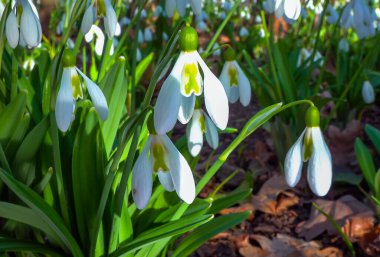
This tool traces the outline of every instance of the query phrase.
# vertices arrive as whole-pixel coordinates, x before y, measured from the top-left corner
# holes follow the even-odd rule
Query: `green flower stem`
[[[231,9],[224,20],[218,28],[216,32],[208,44],[204,53],[206,56],[211,52],[214,45],[218,38],[222,32],[224,28],[228,22],[232,17],[232,16],[238,7],[240,6],[241,0],[238,0]]]
[[[18,73],[18,62],[16,57],[15,54],[12,54],[12,73],[11,88],[10,97],[11,101],[16,97],[17,93],[17,89]]]
[[[263,28],[265,32],[265,36],[268,54],[269,58],[270,66],[274,80],[276,89],[277,95],[278,96],[280,101],[284,101],[284,100],[281,88],[276,70],[276,69],[273,57],[272,50],[271,42],[270,37],[272,37],[273,36],[269,33],[266,21],[266,19],[264,11],[261,11],[261,16],[262,20]],[[269,34],[269,38],[268,36]]]
[[[73,51],[75,56],[76,55],[80,52],[79,51],[81,44],[82,41],[84,36],[83,35],[82,33],[78,33],[78,35],[76,39],[75,45]]]

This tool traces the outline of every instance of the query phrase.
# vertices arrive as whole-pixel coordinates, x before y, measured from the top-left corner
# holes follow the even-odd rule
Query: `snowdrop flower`
[[[207,66],[197,51],[198,43],[198,36],[196,30],[191,27],[186,27],[181,31],[179,41],[181,52],[171,72],[168,77],[164,82],[157,99],[154,115],[154,122],[155,128],[158,134],[164,134],[173,129],[177,119],[183,124],[187,124],[190,120],[193,114],[196,98],[203,94],[207,111],[215,125],[222,130],[226,128],[228,120],[229,112],[228,100],[222,85],[218,79]],[[203,73],[203,79],[201,75],[201,69]]]
[[[312,54],[313,53],[305,48],[302,48],[299,55],[297,63],[297,67],[299,67],[306,61],[311,57]],[[321,55],[319,51],[317,51],[314,58],[313,62],[317,62],[322,59],[322,55]],[[322,60],[321,65],[323,65],[323,60]],[[307,62],[310,63],[310,61]]]
[[[177,195],[186,203],[191,204],[195,197],[195,184],[192,172],[186,160],[171,141],[166,134],[163,135],[155,134],[153,126],[149,126],[150,134],[146,143],[133,168],[132,175],[132,195],[135,203],[138,209],[142,209],[146,207],[150,199],[152,192],[153,178],[153,174],[157,175],[160,182],[167,191],[171,192],[176,191]]]
[[[144,35],[142,31],[140,30],[138,30],[138,35],[137,33],[138,39],[138,43],[140,44],[144,43]]]
[[[185,16],[186,12],[186,8],[188,3],[188,0],[165,0],[165,6],[166,12],[168,17],[173,17],[174,11],[177,10],[181,17]],[[190,2],[191,7],[195,15],[200,15],[202,10],[201,0],[189,0]]]
[[[219,56],[221,55],[221,51],[220,46],[218,42],[216,42],[213,47],[213,56]]]
[[[190,153],[193,157],[198,156],[202,148],[203,144],[203,134],[205,134],[206,140],[210,146],[214,149],[218,148],[219,142],[219,138],[217,129],[215,125],[205,112],[198,106],[200,108],[196,108],[186,130],[186,134],[188,142],[188,149]]]
[[[338,22],[339,18],[339,15],[332,5],[328,4],[327,11],[326,21],[330,24],[334,24]]]
[[[117,17],[110,0],[98,0],[95,7],[93,2],[87,9],[84,14],[81,26],[81,30],[84,35],[88,33],[98,16],[100,17],[104,17],[104,23],[106,32],[109,38],[114,37],[117,25]]]
[[[108,116],[108,107],[105,96],[103,94],[100,88],[75,66],[75,57],[73,51],[68,49],[64,51],[62,59],[63,61],[63,72],[61,82],[56,101],[55,111],[57,126],[62,132],[66,132],[75,118],[74,112],[75,110],[75,101],[83,98],[83,85],[80,77],[82,77],[95,108],[102,120],[106,120]]]
[[[37,10],[33,3],[29,0],[17,0],[14,6],[8,16],[6,21],[5,30],[6,36],[9,44],[12,48],[16,48],[18,44],[31,48],[38,46],[40,44],[42,37],[42,31]]]
[[[98,26],[94,25],[93,24],[90,30],[85,36],[85,40],[88,44],[89,43],[94,40],[94,35],[95,37],[95,53],[99,56],[101,56],[103,52],[105,40],[105,36],[103,32]],[[113,55],[114,51],[114,45],[112,44],[110,51],[110,55]]]
[[[239,32],[239,36],[242,38],[247,37],[249,35],[249,31],[244,27],[241,27],[241,28]]]
[[[142,57],[142,54],[140,49],[138,47],[136,50],[136,60],[137,62],[141,61]]]
[[[159,4],[158,7],[157,5],[153,14],[154,17],[158,17],[162,15],[163,13],[163,9]]]
[[[202,31],[206,31],[208,28],[206,23],[202,20],[198,22],[197,22],[196,26],[198,30]]]
[[[350,47],[349,44],[348,40],[345,38],[341,38],[343,39],[340,39],[338,47],[339,49],[339,51],[346,52],[346,53],[349,52]]]
[[[144,40],[147,42],[151,42],[153,40],[153,36],[151,31],[147,26],[144,30]]]
[[[362,89],[362,95],[363,99],[366,104],[371,104],[375,102],[375,93],[374,89],[372,85],[369,81],[365,81],[363,84]]]
[[[251,98],[251,90],[250,83],[248,79],[240,67],[236,60],[236,55],[234,50],[230,47],[224,52],[225,65],[224,65],[221,74],[219,78],[222,83],[224,87],[225,91],[230,103],[235,103],[239,98],[242,106],[248,106],[250,102]]]
[[[266,0],[263,4],[265,11],[269,13],[273,13],[274,12],[277,18],[281,18],[282,17],[286,18],[287,21],[294,21],[298,19],[300,15],[301,11],[301,5],[300,0]]]
[[[323,9],[324,0],[319,1],[318,3],[314,3],[314,1],[312,0],[310,1],[308,1],[306,7],[313,11],[318,15],[322,13]]]
[[[332,179],[332,161],[329,149],[324,140],[323,135],[319,126],[320,120],[319,110],[314,106],[308,109],[306,113],[306,128],[298,139],[289,150],[286,156],[284,166],[286,180],[289,186],[295,187],[301,178],[303,162],[309,161],[307,171],[307,178],[309,186],[314,194],[321,197],[326,195],[331,187]]]
[[[353,0],[346,5],[342,13],[341,21],[341,25],[345,30],[351,27],[354,28],[360,39],[371,36],[375,34],[374,22],[373,17],[371,14],[370,8],[364,0]]]

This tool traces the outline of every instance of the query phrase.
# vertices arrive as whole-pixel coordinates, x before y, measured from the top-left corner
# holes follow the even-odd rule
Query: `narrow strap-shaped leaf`
[[[66,256],[64,255],[54,248],[50,247],[40,244],[30,242],[26,242],[15,239],[0,238],[0,253],[5,252],[23,252],[27,251],[35,253],[39,253],[49,255],[53,257],[57,257]]]

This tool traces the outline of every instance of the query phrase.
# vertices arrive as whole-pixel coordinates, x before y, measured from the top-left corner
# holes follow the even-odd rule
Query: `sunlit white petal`
[[[201,110],[198,109],[194,111],[193,117],[191,121],[187,127],[186,135],[187,135],[188,148],[191,155],[195,157],[195,156],[199,155],[203,145],[203,134],[201,125],[200,121],[202,114]]]
[[[12,48],[16,48],[18,44],[19,40],[19,31],[18,27],[17,18],[14,12],[12,11],[11,11],[7,19],[6,24],[5,31],[7,39],[9,44]]]
[[[302,152],[304,135],[306,130],[306,128],[298,139],[289,150],[287,153],[285,160],[284,167],[285,177],[288,185],[292,187],[295,187],[301,178],[302,172],[303,160],[303,156]]]

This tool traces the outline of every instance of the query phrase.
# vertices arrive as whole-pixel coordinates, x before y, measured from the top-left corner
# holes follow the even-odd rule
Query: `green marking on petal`
[[[207,132],[207,128],[205,123],[205,119],[204,115],[201,114],[199,118],[200,126],[203,133],[206,133]]]
[[[71,79],[72,94],[74,99],[76,100],[80,98],[82,99],[83,97],[83,91],[81,86],[81,82],[79,76],[76,74],[72,76]]]
[[[309,129],[307,129],[305,134],[303,148],[303,158],[305,162],[309,160],[310,159],[313,152],[313,148],[312,131]]]
[[[165,148],[162,144],[158,143],[153,143],[152,145],[151,152],[153,156],[153,171],[156,172],[160,172],[158,171],[164,172],[168,172],[169,170],[168,166],[166,164],[165,157],[166,153],[166,149]]]
[[[230,87],[237,87],[238,85],[238,77],[237,70],[234,66],[230,66],[228,70],[228,74],[230,82]]]
[[[194,63],[190,64],[186,64],[184,67],[184,75],[185,92],[187,95],[191,95],[193,92],[195,95],[199,95],[201,93],[201,89],[200,86],[197,81],[198,69],[197,65]]]

